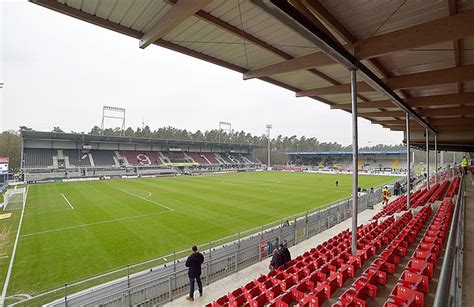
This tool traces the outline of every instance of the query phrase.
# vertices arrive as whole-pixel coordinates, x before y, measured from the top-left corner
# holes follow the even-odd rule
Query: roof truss
[[[153,25],[149,31],[143,34],[139,41],[139,47],[143,49],[145,48],[157,40],[163,37],[171,31],[182,22],[189,17],[213,1],[211,0],[177,0],[175,4]]]

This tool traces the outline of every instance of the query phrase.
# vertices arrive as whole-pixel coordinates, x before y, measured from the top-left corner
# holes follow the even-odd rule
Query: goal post
[[[21,210],[23,206],[23,202],[25,201],[26,197],[26,189],[27,188],[23,187],[22,188],[18,188],[12,189],[7,190],[5,194],[3,195],[4,199],[2,205],[2,210],[5,211],[8,207],[9,212],[11,210]]]

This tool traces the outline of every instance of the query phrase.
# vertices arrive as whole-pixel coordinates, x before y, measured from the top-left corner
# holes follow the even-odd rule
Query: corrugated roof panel
[[[121,25],[131,28],[133,28],[133,26],[136,22],[149,6],[151,2],[151,0],[141,0],[139,1],[135,1],[134,4],[127,13],[122,20]]]
[[[457,0],[457,8],[458,12],[463,12],[474,9],[474,1],[470,0]]]
[[[308,71],[303,70],[301,71],[287,73],[275,76],[272,76],[272,78],[282,82],[286,83],[303,90],[314,88],[317,87],[328,86],[332,85],[330,83]]]
[[[378,58],[380,64],[390,72],[394,76],[414,73],[446,68],[453,67],[455,63],[454,58],[453,46],[452,42],[447,42],[421,48],[413,49],[409,51],[388,54]]]
[[[446,84],[431,86],[420,87],[416,88],[412,88],[407,90],[409,94],[415,97],[418,96],[422,96],[439,95],[457,93],[457,84],[453,83],[454,84]]]
[[[95,15],[102,18],[107,19],[109,18],[115,7],[117,1],[99,1],[99,2],[95,9]]]
[[[387,98],[386,96],[381,94],[377,92],[363,92],[365,93],[361,93],[361,95],[368,99],[372,101],[383,100],[387,100]]]
[[[346,103],[350,103],[351,101],[351,97],[350,93],[345,93],[343,94],[325,95],[320,95],[320,97],[321,97],[337,104]],[[362,100],[358,98],[358,102],[362,102]]]
[[[463,88],[465,92],[474,92],[474,81],[467,81],[469,82],[464,82],[463,85],[464,87]]]
[[[153,1],[147,9],[141,16],[134,25],[134,29],[144,32],[148,32],[152,27],[171,7],[164,1]]]
[[[76,9],[80,9],[81,8],[82,0],[67,0],[66,3],[67,5]]]
[[[474,37],[470,37],[463,40],[462,41],[461,47],[463,51],[461,51],[462,56],[461,57],[463,66],[464,65],[470,65],[474,64]]]
[[[213,15],[242,30],[242,24],[245,31],[262,40],[293,56],[297,56],[307,53],[309,48],[316,48],[313,44],[302,36],[274,18],[248,0],[240,0],[240,13],[239,10],[239,0],[230,0],[228,1],[213,1],[210,5],[206,7],[206,11]]]
[[[322,5],[337,19],[358,39],[363,39],[384,33],[389,32],[427,22],[449,15],[448,6],[448,1],[444,0],[393,1],[394,0],[379,0],[375,1],[359,0],[321,0]]]
[[[109,16],[109,20],[116,23],[121,24],[121,23],[123,19],[131,8],[132,4],[133,6],[133,1],[121,0],[119,0],[112,11]]]
[[[318,67],[317,70],[327,75],[333,79],[341,83],[349,83],[350,81],[350,71],[341,65],[329,65],[331,66]]]
[[[248,66],[245,57],[246,50],[249,64],[249,69],[253,69],[262,66],[268,65],[281,59],[268,50],[247,41],[244,47],[244,41],[239,37],[219,27],[212,25],[198,17],[193,16],[187,19],[172,31],[165,36],[164,39],[187,47],[194,50],[222,59],[228,62],[236,64],[244,67]]]
[[[97,0],[83,0],[82,2],[81,9],[82,11],[95,15],[96,10],[99,4],[99,1]]]

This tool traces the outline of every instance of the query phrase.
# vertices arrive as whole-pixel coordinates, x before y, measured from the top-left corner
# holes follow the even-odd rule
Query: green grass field
[[[303,173],[257,172],[188,177],[177,177],[29,185],[26,209],[9,287],[8,294],[36,294],[88,276],[104,272],[126,265],[184,249],[192,245],[215,240],[327,204],[349,196],[351,191],[351,175],[330,175]],[[11,227],[5,238],[4,252],[7,253],[13,244],[15,228],[18,222],[19,210],[14,210],[12,218],[0,221],[0,228]],[[372,176],[360,176],[360,186],[364,188],[376,187],[395,180],[395,177]],[[1,285],[4,280],[9,258],[0,259]],[[340,183],[338,188],[334,187],[336,179]]]

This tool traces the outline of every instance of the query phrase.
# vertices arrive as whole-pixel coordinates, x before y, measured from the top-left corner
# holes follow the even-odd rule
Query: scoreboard
[[[1,157],[0,155],[0,174],[7,174],[9,169],[9,158],[7,157]]]

